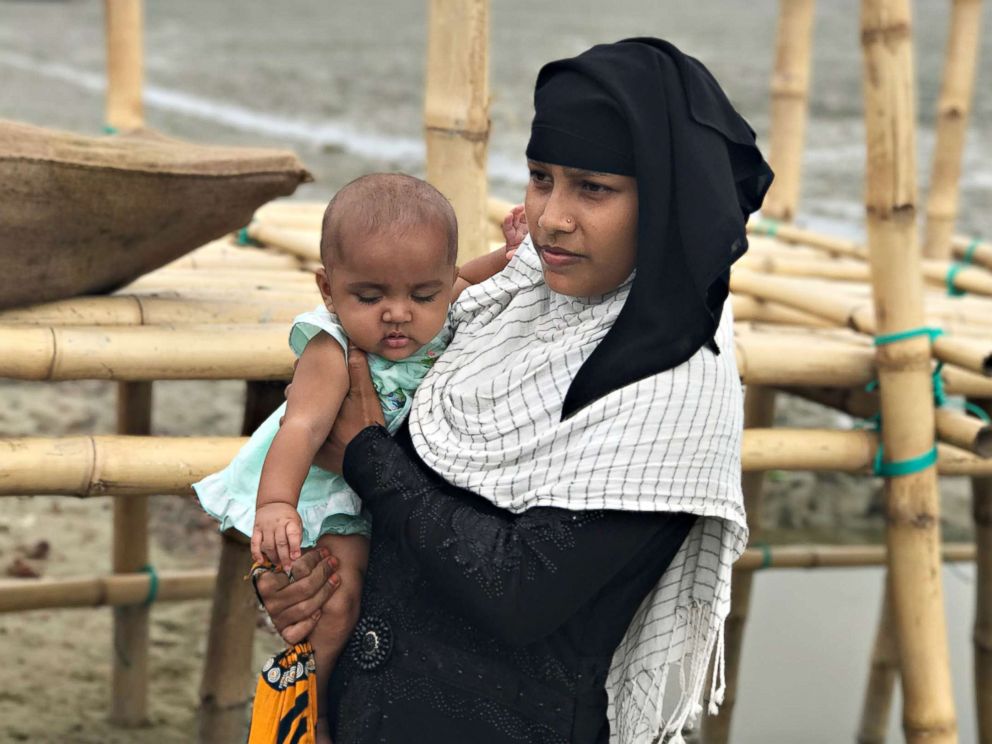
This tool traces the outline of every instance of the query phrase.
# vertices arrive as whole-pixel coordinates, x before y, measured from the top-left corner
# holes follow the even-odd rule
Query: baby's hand
[[[506,258],[508,262],[513,256],[517,248],[528,233],[528,229],[526,216],[523,205],[517,205],[507,214],[502,224],[502,229],[506,242]]]
[[[302,537],[302,523],[298,512],[291,504],[280,502],[274,502],[261,506],[257,509],[251,542],[251,549],[254,561],[263,561],[267,558],[286,569],[301,555],[300,545]]]

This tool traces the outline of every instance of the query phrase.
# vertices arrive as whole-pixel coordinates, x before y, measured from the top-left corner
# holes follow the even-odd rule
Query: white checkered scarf
[[[726,303],[716,338],[721,355],[704,349],[678,367],[618,389],[583,408],[565,422],[560,420],[565,393],[579,368],[611,326],[629,294],[630,281],[603,297],[579,299],[554,293],[545,285],[539,260],[528,237],[504,272],[465,291],[452,310],[455,338],[418,389],[409,421],[415,448],[426,463],[447,480],[515,513],[535,507],[693,513],[700,516],[669,568],[641,604],[615,653],[607,681],[612,743],[637,744],[656,741],[683,742],[682,730],[697,719],[711,659],[715,654],[709,699],[712,714],[724,696],[723,631],[730,604],[731,567],[746,545],[747,533],[741,490],[742,393],[735,361],[730,303]],[[678,665],[680,694],[676,702],[663,701],[671,669]]]

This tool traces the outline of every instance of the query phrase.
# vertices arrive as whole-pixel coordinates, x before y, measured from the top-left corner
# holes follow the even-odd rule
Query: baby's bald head
[[[457,259],[457,221],[451,204],[437,189],[421,179],[398,173],[379,173],[359,177],[340,189],[330,202],[324,213],[320,249],[322,262],[327,267],[347,254],[348,250],[359,249],[361,237],[385,231],[401,234],[408,229],[429,226],[442,230],[447,240],[447,260],[453,266]]]

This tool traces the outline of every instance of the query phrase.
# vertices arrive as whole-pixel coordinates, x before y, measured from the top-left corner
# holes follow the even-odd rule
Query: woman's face
[[[618,287],[632,272],[636,263],[638,203],[637,184],[633,177],[595,172],[529,160],[530,175],[525,200],[525,211],[533,242],[541,260],[547,286],[561,294],[582,297],[604,294]]]

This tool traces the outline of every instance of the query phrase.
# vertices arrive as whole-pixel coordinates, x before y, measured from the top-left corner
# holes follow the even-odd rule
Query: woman
[[[741,392],[732,350],[732,319],[726,307],[730,264],[746,250],[745,220],[759,205],[772,178],[748,127],[701,64],[659,39],[630,39],[544,66],[537,80],[525,210],[532,233],[502,274],[467,291],[454,310],[455,340],[418,389],[408,427],[389,438],[361,369],[323,464],[343,473],[373,516],[372,545],[360,623],[331,684],[335,744],[374,742],[574,743],[681,741],[681,729],[698,714],[711,659],[716,657],[708,699],[714,707],[722,696],[722,628],[729,606],[730,568],[747,540],[740,488]],[[286,640],[298,640],[311,628],[314,611],[333,588],[333,559],[316,556],[294,567],[295,584],[269,573],[257,582],[266,606]],[[681,688],[662,700],[674,665]]]

